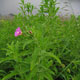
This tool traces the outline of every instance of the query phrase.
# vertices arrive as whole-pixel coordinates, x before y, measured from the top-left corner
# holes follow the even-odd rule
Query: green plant
[[[42,3],[40,7],[40,14],[45,15],[46,14],[51,17],[54,17],[59,9],[59,7],[56,7],[56,3],[57,5],[56,0],[42,0]]]
[[[80,69],[79,70],[80,64],[80,41],[80,15],[76,20],[75,16],[72,16],[69,20],[63,21],[57,16],[56,15],[58,8],[55,7],[55,0],[43,0],[42,4],[39,11],[42,11],[35,15],[31,15],[32,13],[33,8],[30,7],[30,4],[25,4],[24,1],[25,0],[21,0],[21,2],[22,10],[20,11],[24,14],[23,15],[20,13],[14,17],[16,18],[11,21],[7,21],[3,20],[0,22],[0,30],[1,28],[0,36],[1,38],[0,43],[0,47],[1,53],[5,53],[3,57],[2,55],[0,58],[0,79],[3,80],[44,80],[77,80],[79,79]],[[22,35],[20,35],[17,37],[14,36],[15,29],[18,27],[20,27],[22,32]],[[28,11],[28,15],[26,15],[26,11]],[[48,15],[44,15],[46,11]],[[26,5],[25,9],[23,9],[23,8]],[[22,5],[23,3],[23,6]],[[4,34],[5,33],[7,34]]]
[[[31,3],[27,2],[29,3],[24,3],[24,0],[21,0],[20,4],[19,2],[20,6],[20,10],[23,16],[26,16],[28,13],[28,17],[30,15],[32,15],[32,10],[33,12],[34,7]]]
[[[13,71],[9,74],[5,76],[2,80],[5,80],[17,75],[19,76],[21,80],[27,79],[28,80],[32,80],[33,77],[34,80],[37,79],[49,79],[50,77],[50,80],[54,79],[52,77],[52,75],[56,74],[53,72],[55,71],[51,71],[50,68],[55,60],[57,61],[55,62],[59,62],[56,64],[61,64],[61,62],[59,58],[57,56],[50,52],[46,51],[46,48],[49,47],[45,45],[48,41],[48,40],[46,41],[44,40],[48,39],[47,38],[47,36],[43,38],[44,37],[40,37],[43,36],[42,31],[43,27],[41,27],[38,29],[39,28],[35,29],[37,28],[35,27],[32,28],[33,35],[32,39],[30,38],[32,40],[29,40],[29,38],[31,35],[28,37],[28,34],[27,37],[28,39],[24,42],[22,42],[26,44],[22,44],[21,42],[21,47],[18,46],[20,46],[18,41],[17,43],[14,44],[12,41],[11,45],[8,45],[8,49],[5,50],[7,50],[6,57],[5,59],[2,59],[0,63],[4,62],[5,61],[10,61],[16,64],[14,65],[13,63]],[[42,76],[42,73],[46,73],[44,74]],[[44,42],[44,41],[46,42],[44,44]],[[27,49],[24,48],[28,47],[27,48]],[[38,30],[41,29],[40,31]]]

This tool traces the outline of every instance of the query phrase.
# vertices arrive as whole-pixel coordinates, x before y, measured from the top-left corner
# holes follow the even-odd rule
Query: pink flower
[[[22,32],[20,28],[21,27],[18,27],[15,32],[15,37],[16,37],[22,34]]]

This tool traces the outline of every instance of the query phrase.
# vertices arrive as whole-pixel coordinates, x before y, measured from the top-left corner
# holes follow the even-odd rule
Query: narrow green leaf
[[[45,74],[45,78],[48,80],[54,80],[52,77],[52,75],[46,72],[47,73],[43,73]]]
[[[9,79],[14,76],[18,74],[14,71],[4,77],[2,80],[6,80]]]

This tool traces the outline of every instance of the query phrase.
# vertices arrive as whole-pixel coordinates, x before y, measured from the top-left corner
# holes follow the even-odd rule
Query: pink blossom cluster
[[[15,37],[16,37],[20,35],[22,35],[22,31],[21,31],[20,27],[18,27],[15,32]]]

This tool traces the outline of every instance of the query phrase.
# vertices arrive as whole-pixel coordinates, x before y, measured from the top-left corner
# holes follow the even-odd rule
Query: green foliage
[[[56,0],[42,0],[42,3],[40,7],[40,14],[45,15],[46,14],[51,17],[54,17],[59,9],[59,7],[56,7],[56,3],[57,5]]]
[[[32,10],[33,12],[34,7],[31,3],[27,2],[29,3],[24,3],[24,0],[21,0],[20,4],[19,2],[20,6],[19,10],[21,11],[22,15],[26,16],[28,12],[28,16],[31,15],[32,15]]]
[[[58,8],[54,7],[56,6],[56,1],[54,0],[43,0],[39,10],[38,14],[34,15],[32,15],[33,5],[32,5],[29,3],[24,3],[24,0],[21,0],[20,6],[21,10],[21,12],[17,15],[15,17],[12,21],[6,20],[0,20],[0,38],[1,36],[0,43],[0,79],[3,80],[79,80],[80,72],[80,68],[79,70],[80,64],[80,23],[80,15],[76,20],[75,16],[72,16],[71,19],[65,21],[61,21],[61,19],[57,16],[56,15]],[[18,26],[20,27],[22,31],[22,35],[15,37],[14,34],[15,31]],[[27,14],[28,12],[28,16]],[[46,14],[47,12],[47,16]]]

